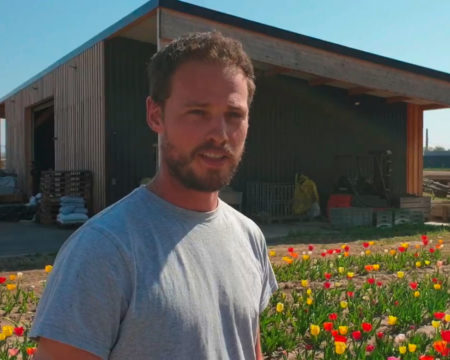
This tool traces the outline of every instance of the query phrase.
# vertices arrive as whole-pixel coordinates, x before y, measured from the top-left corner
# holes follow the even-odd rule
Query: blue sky
[[[224,1],[188,0],[191,3],[310,36],[450,73],[450,0],[382,0],[372,1],[350,0],[285,0],[281,1],[267,0],[230,0]],[[66,54],[146,2],[141,0],[85,0],[69,1],[47,0],[2,0],[0,6],[0,98]],[[450,149],[450,110],[425,111],[425,128],[429,129],[431,146],[440,145]]]

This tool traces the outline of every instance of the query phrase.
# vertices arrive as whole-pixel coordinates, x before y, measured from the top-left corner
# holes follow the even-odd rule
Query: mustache
[[[218,146],[213,143],[209,142],[204,144],[203,144],[194,149],[193,154],[196,154],[200,152],[214,151],[223,152],[225,156],[229,157],[233,157],[234,156],[234,152],[231,148],[229,144],[225,144],[224,146]]]

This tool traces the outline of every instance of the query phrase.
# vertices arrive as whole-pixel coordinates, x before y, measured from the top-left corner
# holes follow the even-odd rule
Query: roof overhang
[[[287,75],[305,80],[312,86],[331,86],[341,88],[347,91],[349,96],[369,95],[384,98],[387,103],[405,102],[419,105],[424,109],[433,109],[450,107],[450,74],[384,57],[295,33],[179,1],[175,0],[152,0],[108,28],[25,83],[1,99],[1,102],[15,93],[31,84],[41,77],[98,42],[119,36],[155,44],[159,47],[188,32],[218,30],[225,34],[241,40],[246,50],[254,62],[260,76]]]

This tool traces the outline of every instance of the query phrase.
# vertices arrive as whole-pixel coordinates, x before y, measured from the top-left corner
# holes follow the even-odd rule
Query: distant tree
[[[437,145],[439,146],[431,147],[428,148],[428,152],[436,152],[449,151],[450,149],[449,150],[444,148],[445,147],[441,146]]]

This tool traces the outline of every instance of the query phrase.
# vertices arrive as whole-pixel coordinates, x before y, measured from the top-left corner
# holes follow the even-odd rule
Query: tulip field
[[[442,253],[445,243],[443,239],[422,235],[413,243],[406,242],[388,246],[381,251],[372,251],[373,241],[335,247],[302,246],[301,250],[293,247],[269,251],[270,257],[280,260],[273,265],[280,288],[272,298],[270,305],[264,312],[261,319],[261,334],[263,351],[267,359],[354,359],[413,360],[450,359],[450,316],[449,259]]]
[[[448,232],[444,238],[434,234],[409,237],[407,241],[396,241],[384,243],[376,241],[353,241],[348,243],[320,244],[301,244],[282,246],[269,246],[269,254],[280,288],[272,297],[260,320],[262,346],[265,359],[334,359],[413,360],[450,359],[450,286],[449,282],[450,262],[447,246],[450,239]],[[21,272],[11,271],[0,272],[0,359],[33,359],[37,344],[29,338],[28,334],[39,298],[43,290],[48,273],[52,271],[52,265],[41,269]]]

